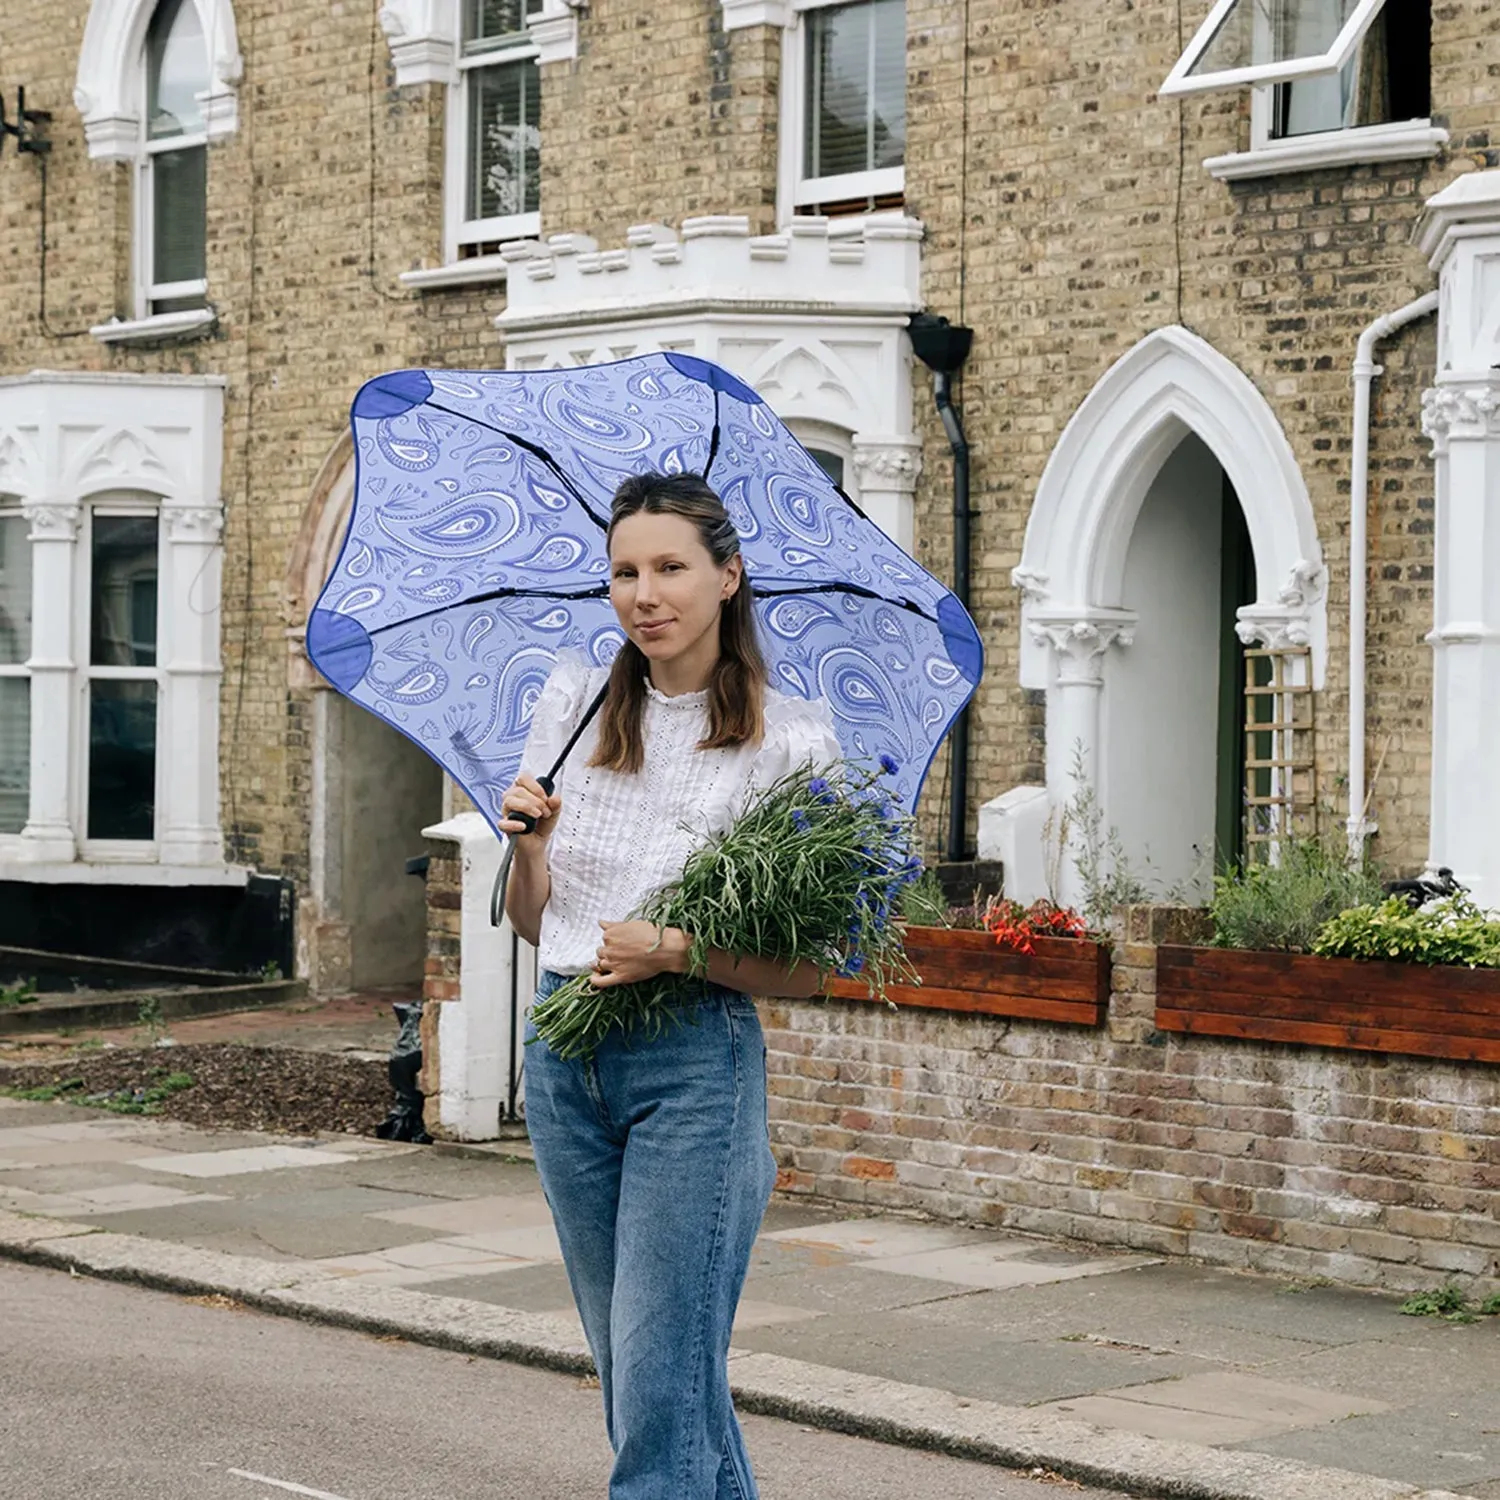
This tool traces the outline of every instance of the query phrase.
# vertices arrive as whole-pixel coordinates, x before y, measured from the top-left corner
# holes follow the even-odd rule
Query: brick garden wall
[[[1108,1025],[1098,1032],[1034,1022],[845,1002],[764,1002],[772,1136],[783,1190],[870,1207],[918,1210],[936,1216],[1279,1273],[1401,1290],[1433,1286],[1454,1273],[1500,1291],[1500,1089],[1493,1066],[1168,1035],[1154,1028],[1155,943],[1192,940],[1194,915],[1169,908],[1133,908],[1117,948]]]

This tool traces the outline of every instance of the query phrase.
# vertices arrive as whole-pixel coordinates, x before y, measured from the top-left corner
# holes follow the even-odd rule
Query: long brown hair
[[[759,643],[749,579],[742,575],[737,591],[722,603],[719,622],[721,650],[708,686],[709,728],[698,749],[727,748],[761,741],[768,670]],[[740,552],[737,531],[717,493],[701,477],[650,472],[624,480],[614,495],[606,546],[623,520],[639,513],[676,516],[692,522],[716,566],[722,568]],[[627,639],[613,661],[601,715],[597,747],[587,764],[629,774],[639,772],[644,760],[642,721],[647,698],[648,660],[636,645]]]

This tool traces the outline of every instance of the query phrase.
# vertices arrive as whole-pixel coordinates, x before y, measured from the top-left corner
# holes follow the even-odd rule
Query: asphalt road
[[[581,1500],[606,1493],[609,1459],[596,1392],[577,1378],[276,1318],[212,1300],[189,1299],[18,1265],[0,1263],[0,1495],[49,1500],[277,1500]],[[1126,1498],[752,1416],[744,1424],[765,1500],[1060,1500],[1070,1495],[1112,1500]]]

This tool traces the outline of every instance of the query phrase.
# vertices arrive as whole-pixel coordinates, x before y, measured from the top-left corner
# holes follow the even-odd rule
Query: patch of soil
[[[192,1085],[173,1092],[149,1109],[150,1114],[199,1126],[303,1135],[326,1131],[370,1135],[385,1118],[394,1099],[386,1062],[289,1049],[220,1044],[115,1050],[75,1056],[62,1063],[0,1064],[0,1090],[31,1089],[81,1080],[82,1088],[58,1094],[57,1103],[81,1102],[81,1095],[150,1090],[174,1072],[191,1076]]]

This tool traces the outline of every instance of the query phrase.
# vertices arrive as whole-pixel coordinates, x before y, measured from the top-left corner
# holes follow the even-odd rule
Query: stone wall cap
[[[1465,172],[1426,201],[1417,243],[1435,271],[1446,260],[1456,240],[1478,234],[1500,234],[1500,169]]]

